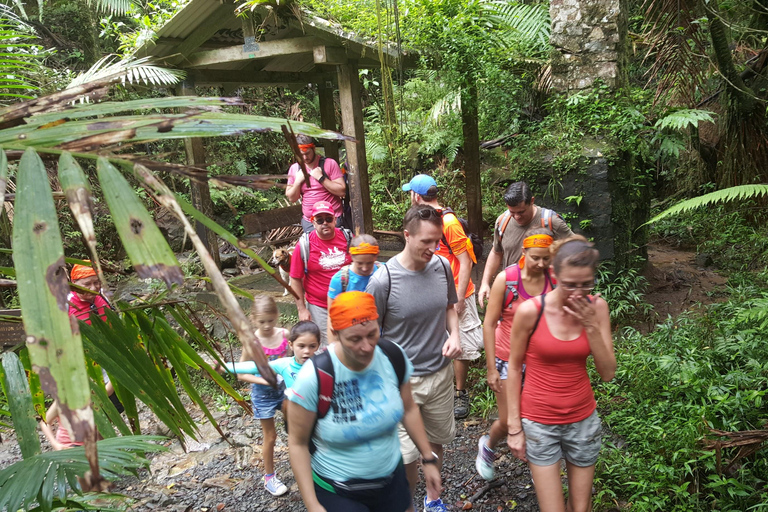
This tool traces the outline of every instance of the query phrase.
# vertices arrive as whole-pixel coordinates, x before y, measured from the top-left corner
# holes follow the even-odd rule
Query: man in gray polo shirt
[[[442,464],[443,444],[450,443],[456,434],[453,407],[453,368],[450,361],[462,353],[459,337],[458,317],[454,305],[457,301],[456,289],[450,265],[446,259],[435,254],[442,236],[442,215],[429,205],[415,205],[409,209],[404,218],[405,249],[387,262],[385,266],[373,275],[366,290],[375,297],[383,337],[400,345],[413,363],[414,371],[410,382],[414,400],[419,406],[424,424],[435,458],[422,462]],[[401,449],[412,493],[418,482],[418,451],[401,425],[400,431]],[[425,497],[424,510],[428,512],[447,510],[438,496],[429,495]]]

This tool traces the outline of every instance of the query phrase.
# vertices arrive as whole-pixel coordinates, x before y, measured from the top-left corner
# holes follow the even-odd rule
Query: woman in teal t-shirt
[[[400,454],[397,426],[400,421],[421,452],[424,471],[428,487],[439,493],[441,484],[437,458],[431,451],[418,408],[413,401],[409,379],[414,367],[396,344],[391,347],[401,352],[405,367],[402,381],[398,380],[394,364],[379,346],[378,316],[373,297],[363,292],[355,291],[340,294],[331,305],[329,316],[336,342],[328,348],[335,375],[331,403],[326,415],[318,420],[319,387],[314,361],[310,361],[302,367],[293,386],[287,393],[289,400],[294,403],[289,409],[289,450],[292,468],[308,512],[345,510],[365,512],[403,512],[411,506],[411,496]],[[310,440],[316,449],[310,456]]]

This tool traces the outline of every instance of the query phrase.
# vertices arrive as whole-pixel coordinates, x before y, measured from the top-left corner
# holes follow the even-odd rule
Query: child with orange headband
[[[534,228],[527,232],[523,241],[523,254],[518,263],[511,265],[498,274],[493,284],[489,298],[483,327],[487,369],[487,380],[497,399],[499,418],[492,424],[489,435],[482,436],[478,443],[478,454],[476,460],[476,468],[481,477],[487,480],[493,480],[495,454],[493,448],[507,436],[507,409],[506,384],[510,346],[511,326],[516,311],[522,302],[530,298],[547,293],[556,286],[549,270],[551,261],[550,248],[553,242],[553,236],[547,228]]]
[[[341,293],[348,291],[365,291],[368,282],[373,274],[381,265],[377,260],[379,252],[379,246],[377,241],[372,235],[362,234],[351,239],[349,251],[353,263],[339,270],[332,278],[329,284],[328,295],[328,309],[336,297]]]

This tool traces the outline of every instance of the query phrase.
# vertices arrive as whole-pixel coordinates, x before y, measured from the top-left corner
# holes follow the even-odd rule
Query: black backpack
[[[483,256],[484,248],[482,239],[480,235],[469,231],[468,221],[466,219],[458,217],[452,209],[448,208],[442,208],[442,214],[443,218],[447,214],[453,214],[459,221],[465,234],[472,244],[472,248],[475,262],[479,262]],[[447,241],[444,234],[442,238],[442,243],[444,243],[448,249],[451,254],[452,252],[451,248]]]

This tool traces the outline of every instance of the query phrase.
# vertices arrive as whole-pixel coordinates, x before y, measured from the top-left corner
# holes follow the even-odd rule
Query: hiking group
[[[273,328],[279,315],[272,299],[267,309],[259,299],[253,309],[256,332],[275,371],[284,377],[280,390],[266,388],[249,361],[231,365],[240,379],[253,383],[254,414],[264,425],[264,486],[275,496],[289,491],[274,473],[275,411],[280,407],[285,413],[290,462],[303,502],[309,511],[447,511],[441,499],[444,446],[454,440],[457,419],[468,416],[471,403],[466,389],[469,364],[485,352],[488,382],[497,397],[499,417],[479,440],[475,471],[487,481],[495,478],[496,447],[505,440],[513,456],[529,464],[541,511],[590,511],[594,469],[601,444],[601,425],[585,364],[591,354],[601,379],[612,380],[616,368],[607,302],[592,293],[599,253],[587,239],[573,234],[559,214],[536,205],[529,188],[523,181],[508,186],[504,198],[508,210],[494,224],[493,243],[478,290],[471,279],[472,268],[482,256],[482,245],[451,209],[439,202],[437,182],[428,175],[419,174],[402,188],[410,194],[411,205],[403,219],[404,250],[384,263],[378,262],[379,242],[369,233],[353,237],[342,225],[345,184],[337,162],[319,157],[310,139],[299,140],[307,172],[293,165],[286,194],[290,200],[302,199],[304,233],[296,245],[290,261],[290,285],[297,294],[296,305],[300,322],[288,333]],[[421,472],[427,486],[423,502],[413,501]],[[568,478],[568,502],[564,498],[560,475],[563,458]],[[295,356],[285,357],[291,343]],[[484,322],[477,311],[485,307]],[[272,407],[262,404],[269,395]]]
[[[403,218],[404,249],[384,263],[378,262],[379,244],[369,233],[353,237],[339,224],[344,217],[345,178],[337,162],[317,155],[312,140],[300,135],[298,142],[307,168],[290,167],[286,198],[302,201],[302,234],[290,258],[290,284],[297,296],[298,323],[289,330],[278,327],[279,311],[273,297],[256,296],[251,317],[256,335],[278,379],[278,388],[269,387],[248,357],[253,347],[244,347],[242,361],[228,362],[225,369],[251,385],[252,411],[262,426],[263,487],[277,497],[290,491],[275,472],[276,410],[284,413],[291,469],[308,511],[392,512],[448,510],[441,498],[444,446],[454,441],[456,420],[469,415],[470,402],[466,387],[469,364],[485,353],[488,384],[496,394],[499,417],[478,441],[476,472],[487,481],[495,478],[496,447],[505,440],[513,456],[529,464],[541,511],[590,511],[592,482],[601,442],[601,425],[585,364],[590,354],[603,381],[612,379],[616,368],[607,303],[593,292],[599,253],[584,237],[574,235],[559,215],[536,204],[525,182],[510,184],[503,197],[508,209],[495,221],[492,247],[477,291],[470,274],[482,255],[482,244],[451,209],[437,201],[439,190],[433,177],[420,174],[403,186],[413,203]],[[70,277],[84,289],[71,297],[71,315],[86,319],[92,311],[104,318],[106,305],[98,302],[100,285],[91,268],[77,266]],[[413,501],[421,472],[427,488],[423,503]],[[564,458],[568,481],[568,502],[563,498],[560,461]],[[42,426],[57,448],[65,447],[67,439]],[[477,307],[486,309],[482,322]]]

